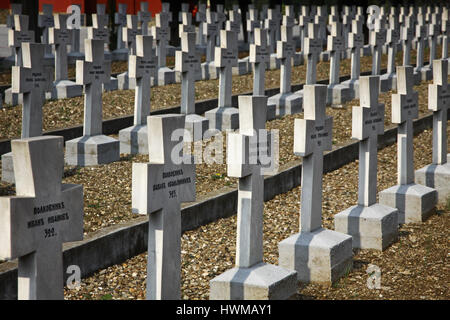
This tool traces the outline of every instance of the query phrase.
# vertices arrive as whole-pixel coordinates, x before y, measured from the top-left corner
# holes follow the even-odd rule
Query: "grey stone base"
[[[272,70],[277,69],[279,69],[281,65],[280,59],[278,59],[276,54],[275,53],[271,53],[273,54],[270,54],[269,64],[268,69]]]
[[[111,163],[120,160],[120,146],[119,141],[110,137],[103,135],[98,135],[96,136],[83,136],[66,142],[66,155],[65,160],[68,165],[81,166],[88,166]]]
[[[247,56],[246,58],[238,60],[238,64],[237,67],[232,67],[232,75],[241,75],[248,74],[249,72],[249,60]]]
[[[295,234],[279,243],[279,265],[290,270],[296,270],[298,279],[304,283],[320,283],[330,285],[352,270],[352,236],[321,228],[311,232],[304,232]]]
[[[389,74],[385,73],[387,74],[382,74],[380,77],[380,91],[382,92],[386,92],[390,90],[397,90],[397,79],[396,74]]]
[[[216,277],[210,281],[210,300],[285,300],[293,296],[297,290],[297,279],[296,272],[272,265],[263,263],[260,263],[249,268],[233,268]]]
[[[15,183],[14,173],[13,160],[13,156],[12,152],[8,152],[10,153],[3,154],[1,157],[2,165],[2,176],[1,178],[3,182],[10,183]]]
[[[184,141],[186,142],[190,142],[203,140],[204,133],[209,129],[209,123],[208,119],[199,115],[195,114],[188,114],[185,118],[185,128],[190,134],[184,136]]]
[[[369,45],[365,45],[361,48],[362,56],[371,56],[372,54],[371,46]]]
[[[433,73],[431,68],[426,67],[422,67],[420,68],[416,67],[415,69],[414,67],[414,72],[416,72],[420,74],[420,80],[423,81],[427,81],[432,80],[433,76]]]
[[[23,103],[23,94],[12,93],[12,88],[9,88],[5,90],[4,95],[5,93],[5,97],[4,101],[6,105],[7,104],[14,106],[18,105]]]
[[[415,182],[419,184],[424,185],[428,187],[433,188],[437,191],[439,204],[446,204],[447,200],[450,196],[450,163],[446,163],[442,165],[431,164],[424,167],[420,169],[415,172]]]
[[[112,59],[115,61],[128,61],[128,58],[129,52],[127,48],[122,48],[124,49],[117,49],[112,52]]]
[[[217,108],[213,109],[206,112],[205,115],[209,122],[209,129],[225,130],[230,129],[239,129],[239,111],[237,108],[227,107],[226,108],[222,107]]]
[[[319,61],[326,62],[330,60],[330,52],[328,51],[324,51],[319,54]]]
[[[72,81],[66,80],[61,80],[59,81],[54,83],[54,85],[51,94],[51,99],[58,99],[71,98],[81,96],[83,95],[83,86],[79,85]]]
[[[148,154],[148,140],[147,125],[134,125],[134,126],[123,129],[119,131],[120,153],[133,154]]]
[[[103,91],[113,91],[118,90],[118,79],[113,77],[110,77],[110,82],[108,83],[103,84]]]
[[[276,104],[271,102],[270,104],[268,101],[267,108],[267,121],[274,120],[276,117],[276,108],[277,110]]]
[[[341,85],[344,86],[348,87],[350,91],[350,99],[359,99],[359,79],[351,79],[341,82]]]
[[[328,84],[327,97],[327,104],[336,105],[340,105],[350,100],[352,95],[350,88],[346,86],[339,84],[330,84],[329,86]]]
[[[70,52],[72,53],[68,53],[68,64],[71,65],[75,65],[77,60],[85,60],[85,56],[84,53],[78,52]]]
[[[219,68],[215,67],[214,62],[205,62],[201,64],[201,68],[202,78],[203,80],[216,79],[218,78],[218,69]]]
[[[163,67],[158,69],[158,85],[161,86],[175,83],[175,71],[167,67]]]
[[[303,52],[296,52],[293,56],[293,65],[296,66],[303,65],[304,63],[304,57]]]
[[[414,184],[402,185],[397,185],[379,192],[379,203],[390,207],[397,208],[399,212],[398,217],[398,224],[423,222],[433,213],[437,202],[437,194],[436,190],[422,185],[413,183]]]
[[[276,107],[276,111],[275,113],[277,117],[281,117],[285,115],[288,115],[302,112],[303,97],[294,93],[280,93],[274,96],[273,96],[268,99],[268,104],[274,104]]]
[[[134,90],[136,86],[136,80],[133,78],[129,78],[128,73],[129,72],[125,72],[118,75],[117,74],[118,88],[120,90]]]
[[[335,227],[335,231],[347,234],[352,236],[353,244],[353,248],[383,250],[398,239],[398,210],[384,205],[376,204],[368,207],[358,205],[350,207],[334,216]]]

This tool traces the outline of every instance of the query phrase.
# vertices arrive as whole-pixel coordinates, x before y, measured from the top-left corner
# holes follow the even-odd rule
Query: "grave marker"
[[[38,27],[43,28],[42,39],[42,43],[47,44],[46,53],[47,56],[51,56],[52,54],[51,46],[49,44],[49,36],[48,32],[50,27],[54,27],[53,6],[52,4],[43,4],[42,7],[42,14],[38,14]]]
[[[123,40],[123,36],[122,32],[123,28],[127,26],[127,4],[123,3],[118,3],[118,11],[114,15],[114,23],[117,27],[117,46],[116,44],[117,49],[113,51],[114,59],[117,60],[128,60],[128,51],[125,43]]]
[[[10,10],[11,14],[7,16],[7,20],[6,24],[7,28],[15,30],[15,20],[14,16],[17,15],[22,15],[22,4],[20,3],[10,3]]]
[[[152,27],[152,34],[156,42],[157,48],[156,48],[158,60],[158,66],[157,81],[158,85],[163,85],[170,84],[175,82],[175,72],[166,66],[166,50],[169,39],[170,41],[170,36],[169,19],[167,18],[167,14],[162,14],[160,13],[155,15],[156,25]]]
[[[361,49],[364,45],[364,39],[362,29],[362,20],[352,20],[352,29],[348,36],[348,46],[351,50],[351,75],[349,80],[342,82],[342,85],[348,85],[351,91],[352,98],[359,98],[359,91],[360,63]]]
[[[148,2],[141,2],[140,5],[140,11],[138,11],[138,19],[141,24],[142,35],[147,35],[149,34],[148,29],[148,25],[151,20],[152,15],[151,14],[148,9]]]
[[[417,76],[415,83],[420,83],[420,81],[429,81],[432,77],[432,70],[429,68],[425,68],[424,65],[425,40],[428,36],[428,26],[425,25],[426,23],[423,16],[419,14],[418,17],[418,23],[416,26],[416,34],[415,34],[417,41],[417,49],[416,66],[413,71],[421,76]]]
[[[130,55],[136,55],[136,36],[141,33],[138,28],[138,17],[135,15],[127,15],[127,22],[126,27],[123,27],[122,31],[122,35],[123,41],[127,44],[128,50],[128,60]],[[122,73],[117,76],[118,86],[119,90],[135,89],[135,81],[129,78],[128,71]]]

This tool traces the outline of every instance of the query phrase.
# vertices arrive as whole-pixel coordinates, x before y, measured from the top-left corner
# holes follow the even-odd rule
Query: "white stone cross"
[[[344,50],[344,45],[341,28],[341,24],[338,22],[333,22],[331,25],[331,33],[327,39],[327,50],[331,52],[330,61],[330,76],[329,81],[330,85],[339,84],[339,79],[340,61],[341,51]]]
[[[415,32],[416,31],[415,35],[417,39],[417,50],[416,65],[416,69],[418,70],[423,67],[424,60],[425,42],[426,37],[427,39],[428,33],[428,28],[425,24],[421,24],[420,21],[416,26]]]
[[[92,14],[92,27],[88,27],[88,37],[89,39],[100,40],[104,41],[105,45],[109,43],[109,38],[110,34],[108,26],[108,16],[103,14],[98,13],[96,14]]]
[[[380,104],[378,100],[380,84],[380,80],[379,76],[365,76],[359,78],[360,102],[360,106],[354,106],[352,112],[352,138],[360,140],[359,147],[359,165],[358,204],[363,206],[368,207],[376,203],[377,187],[377,151],[378,135],[384,134],[384,104]]]
[[[233,7],[233,9],[228,11],[229,18],[230,24],[230,30],[236,33],[236,37],[240,32],[241,22],[241,16],[238,10],[238,8]]]
[[[171,139],[175,130],[183,129],[185,124],[185,115],[170,115],[152,116],[148,117],[148,142],[150,158],[150,163],[133,163],[132,172],[132,212],[149,216],[148,249],[147,299],[151,300],[170,299],[180,299],[181,291],[180,287],[181,277],[181,220],[180,203],[195,200],[195,164],[176,164],[171,155],[179,142]]]
[[[364,38],[362,30],[362,20],[352,20],[352,32],[348,36],[348,47],[352,49],[351,58],[351,80],[357,80],[360,76],[360,50],[364,45]]]
[[[372,63],[372,75],[380,75],[381,65],[382,46],[386,43],[386,34],[387,32],[384,25],[383,17],[375,21],[375,29],[371,31],[370,44],[373,48]]]
[[[85,61],[79,60],[76,63],[76,83],[80,85],[84,85],[85,98],[84,101],[84,119],[83,136],[94,136],[102,134],[102,85],[110,81],[111,66],[109,61],[105,61],[104,54],[104,43],[100,40],[85,39]]]
[[[14,48],[15,56],[15,66],[21,66],[22,64],[21,47],[22,43],[29,42],[34,42],[34,32],[28,30],[29,22],[29,17],[25,15],[14,15],[13,17],[15,21],[14,26],[15,24],[15,29],[8,29],[8,46]]]
[[[123,41],[128,44],[127,45],[129,50],[129,54],[135,54],[136,46],[136,35],[139,34],[138,25],[138,17],[135,15],[129,15],[129,13],[126,17],[127,22],[126,27],[122,27],[122,35]]]
[[[326,105],[327,85],[304,85],[304,119],[295,119],[294,134],[294,153],[299,156],[303,156],[301,183],[302,188],[301,199],[300,232],[311,232],[322,227],[322,186],[323,164],[323,151],[332,149],[332,117],[326,116]]]
[[[216,67],[220,68],[219,85],[219,96],[218,107],[232,107],[231,99],[232,93],[232,67],[237,66],[237,35],[234,31],[220,30],[221,36],[221,46],[215,48],[215,59],[214,59]]]
[[[319,31],[319,25],[310,22],[306,28],[308,33],[304,39],[304,43],[302,49],[307,58],[307,69],[306,84],[316,84],[316,70],[317,62],[319,58],[319,54],[321,53],[323,48],[321,39],[318,39]]]
[[[267,45],[267,29],[255,28],[254,31],[254,43],[250,45],[249,62],[254,64],[253,95],[257,96],[261,96],[265,95],[265,73],[266,65],[269,61],[269,49]]]
[[[22,4],[20,3],[10,3],[11,10],[11,14],[7,16],[7,22],[6,24],[8,29],[15,29],[15,20],[14,16],[17,15],[22,15]]]
[[[170,10],[170,3],[164,2],[162,4],[162,8],[160,13],[159,13],[161,17],[165,20],[167,20],[169,24],[172,22],[172,13]]]
[[[49,28],[54,26],[53,8],[53,4],[43,4],[42,7],[42,14],[39,14],[38,19],[38,27],[43,28],[42,43],[47,44],[49,44],[48,35]],[[47,54],[51,54],[51,46],[48,46],[46,51]]]
[[[119,3],[118,6],[118,12],[115,13],[114,18],[114,22],[117,26],[118,24],[117,41],[117,49],[121,49],[125,48],[125,42],[123,41],[122,32],[123,27],[126,27],[127,21],[127,17],[126,19],[127,13],[127,4],[123,3]]]
[[[276,49],[276,38],[277,28],[279,28],[279,26],[277,26],[277,21],[274,17],[275,13],[273,9],[268,9],[266,21],[265,19],[265,27],[268,31],[268,42],[270,50],[270,53],[275,53]]]
[[[436,45],[438,35],[440,35],[440,28],[438,23],[439,23],[437,14],[431,14],[431,18],[428,22],[428,26],[429,48],[430,48],[429,55],[429,67],[432,68],[433,64],[433,62],[436,58]]]
[[[282,25],[284,25],[290,27],[294,27],[295,23],[294,7],[291,5],[285,5],[285,13],[282,17]]]
[[[285,25],[281,25],[281,41],[277,41],[277,58],[281,60],[281,64],[280,73],[281,78],[280,93],[291,93],[291,72],[292,66],[291,62],[292,58],[295,53],[295,44],[292,37],[292,27]]]
[[[411,61],[411,42],[414,37],[414,35],[415,29],[414,31],[415,26],[413,18],[409,16],[405,16],[403,23],[401,27],[401,32],[400,37],[403,43],[403,65],[410,65]]]
[[[429,98],[428,109],[433,111],[433,154],[432,156],[433,164],[441,165],[447,162],[447,116],[448,111],[450,108],[450,87],[447,80],[448,70],[448,59],[433,60],[433,84],[429,84]]]
[[[441,26],[442,36],[442,59],[447,59],[448,57],[448,44],[450,36],[450,24],[449,9],[448,9],[443,13],[442,17],[443,17]]]
[[[399,32],[396,28],[394,29],[389,28],[387,31],[386,36],[386,43],[388,46],[388,56],[387,73],[390,74],[394,74],[395,72],[395,64],[396,50],[400,35],[399,36]]]
[[[158,68],[166,67],[166,47],[170,38],[170,33],[169,22],[165,15],[161,15],[161,13],[155,15],[156,25],[152,27],[152,35],[156,41],[157,45]]]
[[[21,49],[23,66],[12,66],[12,92],[17,94],[22,93],[24,96],[23,100],[22,123],[22,132],[21,137],[24,138],[39,136],[42,134],[42,108],[46,92],[50,90],[52,85],[52,68],[46,67],[44,62],[45,60],[45,44],[40,44],[24,42]]]
[[[247,21],[247,28],[249,43],[250,44],[254,43],[254,29],[260,27],[260,22],[258,18],[258,10],[253,8],[254,9],[249,9],[249,18]]]
[[[224,23],[225,23],[227,19],[226,15],[224,11],[224,8],[222,4],[216,4],[216,12],[217,26],[218,32],[216,44],[220,44],[220,39],[219,30],[222,30],[224,27]]]
[[[203,24],[203,34],[206,38],[206,61],[209,62],[214,61],[214,53],[216,41],[216,38],[219,31],[218,29],[217,14],[213,12],[208,9],[206,13],[206,23]]]
[[[181,38],[182,33],[185,32],[195,32],[196,30],[195,25],[192,24],[192,14],[189,12],[180,12],[181,20],[181,24],[179,24],[179,37]]]
[[[413,90],[414,79],[412,66],[397,66],[397,93],[392,95],[392,123],[398,124],[397,144],[398,158],[397,162],[398,166],[398,184],[409,184],[414,183],[413,146],[413,119],[418,118],[418,93]]]
[[[300,35],[301,39],[301,48],[303,51],[305,47],[304,40],[307,36],[308,38],[308,29],[309,23],[314,23],[314,16],[310,14],[309,7],[310,6],[301,6],[301,12],[299,16]]]
[[[63,282],[64,277],[62,247],[62,243],[83,240],[83,187],[79,185],[61,183],[64,161],[63,138],[55,136],[44,136],[11,141],[15,176],[16,196],[0,197],[0,245],[0,259],[13,259],[18,258],[18,300],[47,300],[64,299]],[[44,46],[40,51],[44,52]]]
[[[151,77],[155,76],[157,67],[156,58],[153,52],[153,36],[148,36],[136,35],[136,54],[129,57],[129,77],[135,79],[136,79],[135,100],[134,111],[134,125],[146,125],[147,117],[150,113],[151,107],[150,103],[151,93]]]
[[[195,71],[200,68],[200,58],[196,51],[196,33],[183,33],[181,39],[181,51],[176,51],[175,62],[175,70],[182,74],[181,111],[182,114],[195,114]]]
[[[140,11],[138,11],[138,19],[141,24],[142,35],[148,35],[148,25],[151,20],[152,15],[150,11],[148,9],[148,2],[146,1],[140,3]]]
[[[197,44],[203,46],[206,44],[205,38],[203,33],[204,27],[205,22],[206,24],[206,4],[204,3],[199,3],[198,6],[198,10],[196,13],[196,20],[199,24],[198,33]]]
[[[72,44],[73,30],[67,29],[67,24],[68,14],[54,14],[54,20],[55,26],[49,29],[49,43],[55,46],[55,81],[68,80],[68,69],[67,50],[67,46]]]
[[[188,3],[181,3],[181,10],[178,15],[178,21],[181,22],[183,21],[183,16],[182,18],[183,13],[191,13],[189,12],[190,6],[190,4]],[[191,16],[192,18],[192,13]]]

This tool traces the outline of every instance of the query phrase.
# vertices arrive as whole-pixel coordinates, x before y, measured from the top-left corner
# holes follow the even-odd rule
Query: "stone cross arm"
[[[20,47],[23,42],[34,42],[34,31],[28,31],[29,21],[29,17],[24,15],[14,15],[13,18],[15,22],[15,29],[8,29],[8,43],[9,47],[13,47],[16,48]]]
[[[448,73],[448,59],[443,59],[439,60],[437,59],[433,61],[433,78],[434,84],[429,84],[428,95],[428,109],[432,111],[444,110],[448,110],[450,107],[450,87],[448,83],[447,77]]]
[[[38,15],[38,26],[42,28],[46,28],[53,27],[54,25],[54,20],[52,12],[53,12],[53,5],[51,4],[43,4],[42,7],[43,14]]]
[[[254,33],[254,37],[255,39],[253,44],[250,44],[249,61],[251,63],[257,63],[268,62],[270,58],[269,57],[269,50],[267,42],[267,29],[255,28]]]
[[[183,33],[181,39],[181,46],[182,50],[176,52],[175,61],[175,71],[181,72],[185,72],[194,71],[198,69],[201,61],[199,56],[196,51],[195,45],[196,33]]]
[[[85,39],[85,61],[81,60],[76,60],[76,83],[81,85],[85,85],[93,83],[108,83],[110,80],[111,68],[110,61],[106,61],[104,57],[104,44],[102,40]]]
[[[130,78],[140,78],[144,76],[148,76],[150,77],[156,75],[157,63],[156,58],[153,52],[153,36],[136,35],[136,55],[130,55],[129,58],[129,70],[128,70]]]

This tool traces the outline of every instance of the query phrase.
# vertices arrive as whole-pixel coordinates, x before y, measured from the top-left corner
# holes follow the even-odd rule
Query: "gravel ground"
[[[400,240],[383,252],[377,252],[373,250],[355,250],[354,254],[353,271],[330,288],[316,285],[299,286],[297,299],[449,299],[449,253],[448,232],[450,225],[450,204],[445,207],[439,207],[437,213],[424,223],[403,225],[400,229]],[[183,299],[208,299],[209,291],[209,283],[211,279],[234,266],[236,234],[236,215],[184,233],[182,237],[182,276],[181,283]],[[142,254],[120,264],[107,268],[82,281],[79,291],[65,290],[65,299],[145,299],[146,263],[146,254]],[[264,204],[264,262],[278,264],[278,242],[297,232],[299,223],[298,215],[300,208],[301,187],[297,187],[291,191],[277,196]],[[323,226],[333,230],[333,215],[357,203],[358,160],[325,175],[323,182]],[[378,192],[396,184],[396,176],[392,170],[396,165],[396,144],[379,150]],[[415,168],[417,169],[431,162],[431,147],[432,131],[428,130],[415,137],[414,142],[415,154]],[[369,264],[377,265],[382,271],[381,289],[371,290],[366,287],[367,275],[366,271]]]

